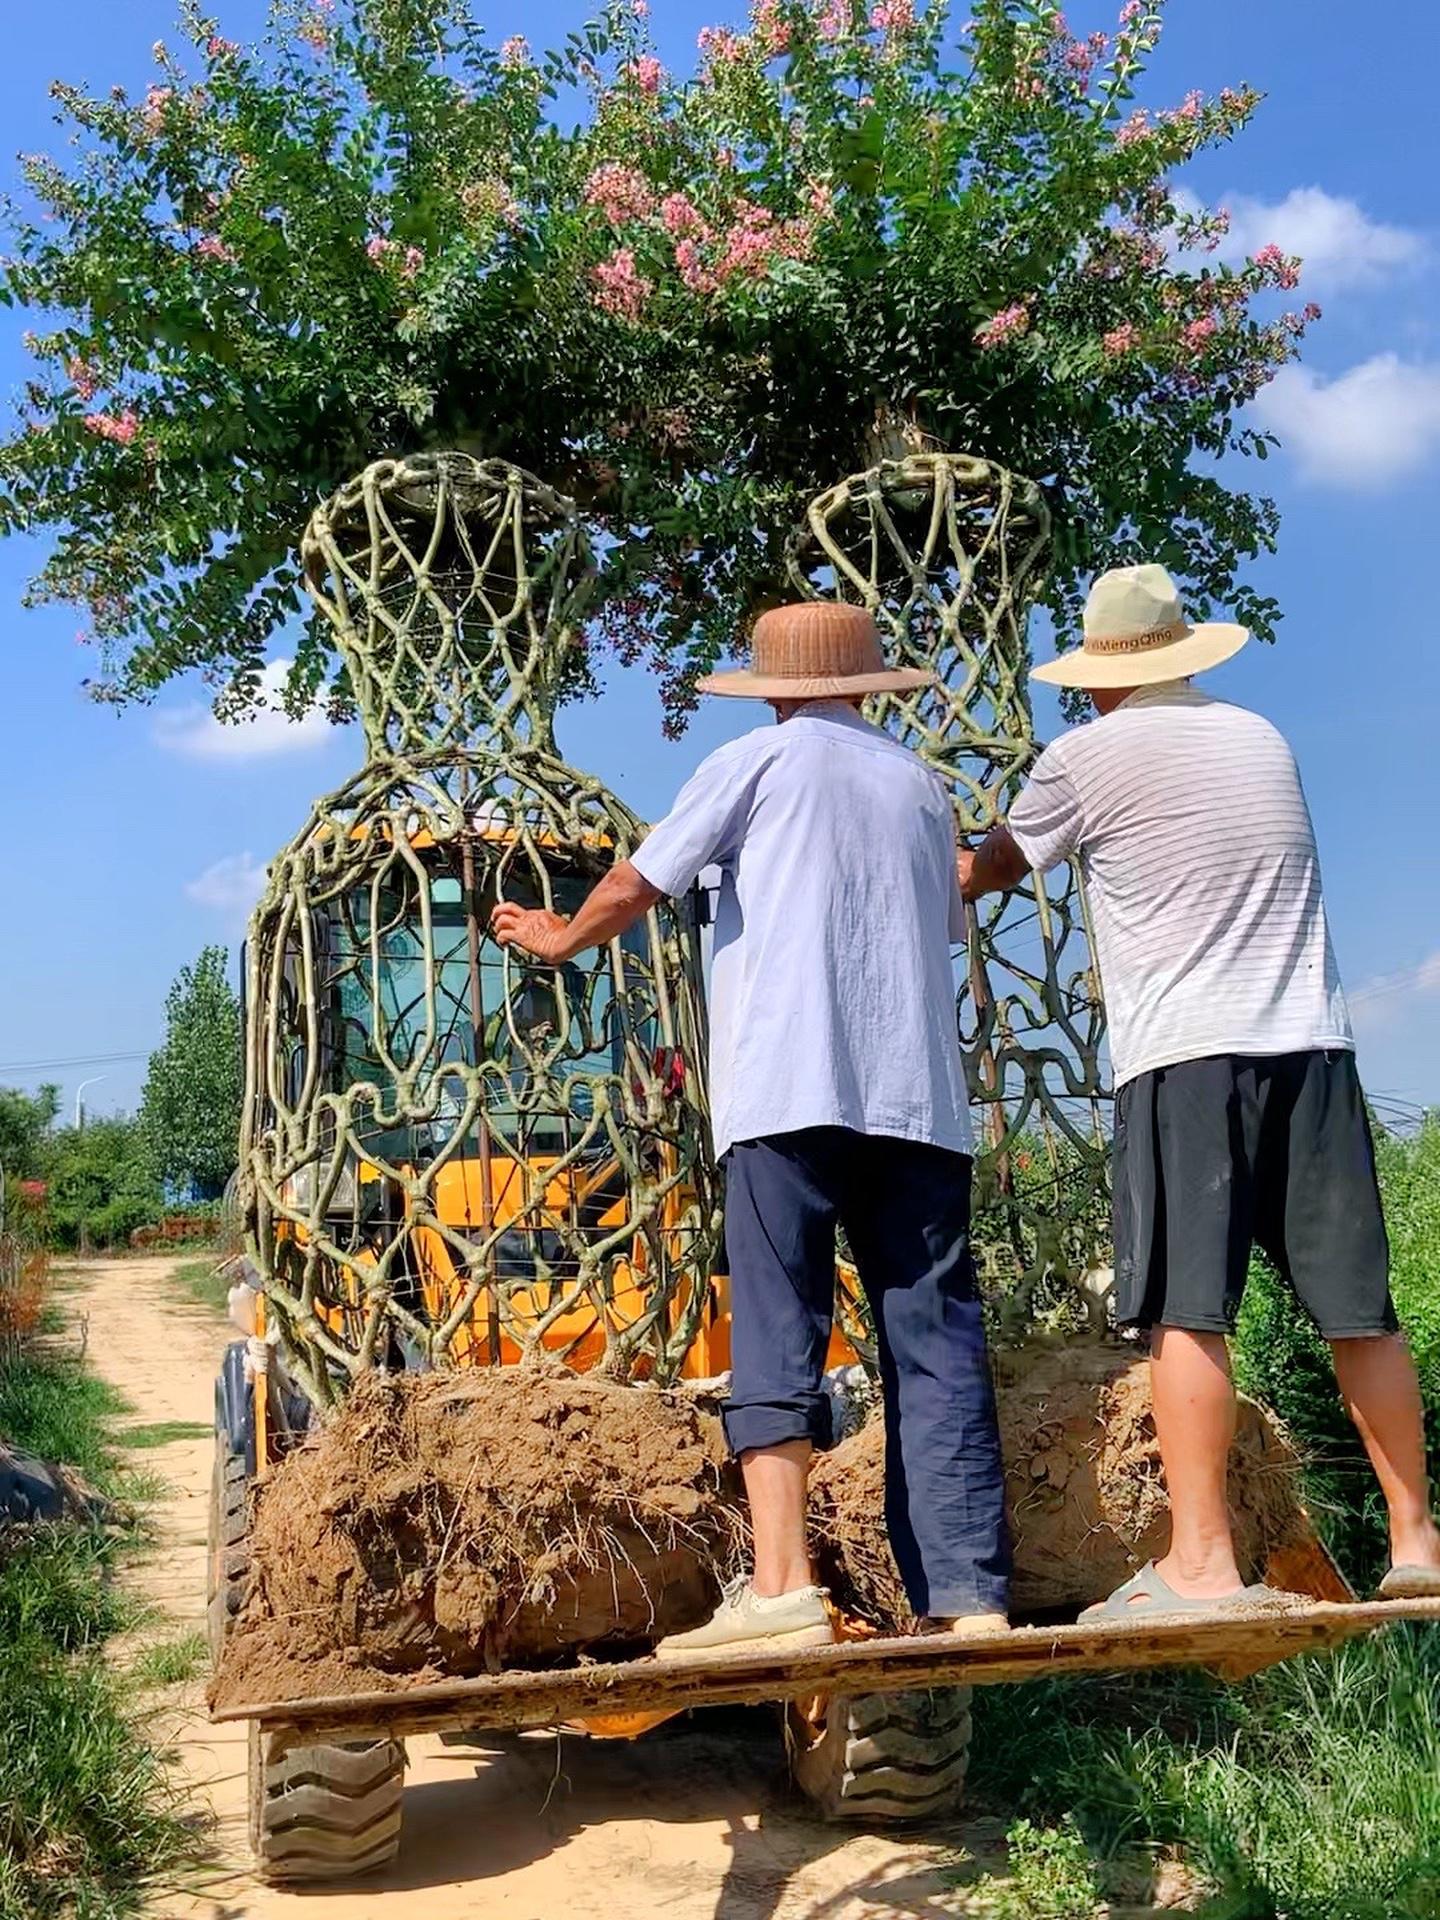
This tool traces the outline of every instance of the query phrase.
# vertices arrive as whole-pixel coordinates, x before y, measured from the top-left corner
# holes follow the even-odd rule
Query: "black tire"
[[[342,1743],[307,1744],[284,1734],[267,1733],[252,1721],[250,1728],[250,1835],[258,1876],[270,1884],[319,1883],[375,1872],[393,1860],[400,1842],[405,1754],[403,1744],[385,1735],[360,1736]]]
[[[787,1711],[787,1739],[792,1777],[815,1811],[826,1820],[887,1824],[943,1818],[953,1814],[962,1802],[971,1736],[971,1689],[962,1686],[844,1698],[833,1695],[812,1715],[793,1704]]]
[[[213,1663],[218,1663],[229,1631],[243,1606],[249,1581],[250,1555],[248,1536],[248,1478],[244,1454],[232,1451],[227,1433],[218,1429],[209,1505],[206,1629]]]

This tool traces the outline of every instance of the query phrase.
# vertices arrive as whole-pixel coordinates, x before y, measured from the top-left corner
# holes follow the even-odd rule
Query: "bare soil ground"
[[[264,1888],[249,1873],[245,1827],[246,1749],[244,1727],[208,1723],[201,1677],[160,1697],[159,1731],[208,1836],[212,1858],[185,1886],[157,1889],[149,1910],[155,1920],[462,1920],[641,1920],[664,1913],[668,1920],[943,1920],[983,1912],[967,1889],[1002,1862],[1003,1818],[970,1818],[939,1829],[891,1836],[852,1833],[814,1823],[787,1788],[777,1716],[762,1710],[699,1714],[629,1743],[528,1735],[460,1749],[430,1738],[409,1742],[404,1838],[398,1860],[386,1873],[344,1887],[299,1894]],[[229,1333],[221,1319],[167,1284],[176,1260],[158,1257],[92,1262],[75,1271],[74,1305],[89,1318],[89,1358],[131,1401],[136,1424],[211,1422],[214,1374]],[[203,1626],[210,1439],[178,1438],[143,1455],[171,1488],[153,1512],[159,1537],[130,1579],[160,1610],[152,1636],[161,1641]],[[1124,1910],[1134,1920],[1163,1910],[1148,1904]]]

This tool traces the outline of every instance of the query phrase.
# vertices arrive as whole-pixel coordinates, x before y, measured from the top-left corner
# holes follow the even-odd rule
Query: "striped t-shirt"
[[[1041,871],[1077,855],[1088,887],[1116,1086],[1158,1067],[1220,1054],[1269,1055],[1305,1050],[1354,1048],[1349,1018],[1328,934],[1313,828],[1292,753],[1277,729],[1260,716],[1210,697],[1184,681],[1141,688],[1110,713],[1062,736],[1041,754],[1008,817],[1011,832],[1031,866]]]

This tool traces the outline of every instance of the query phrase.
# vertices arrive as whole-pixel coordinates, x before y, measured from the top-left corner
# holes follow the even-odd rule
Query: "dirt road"
[[[997,1869],[1001,1822],[972,1819],[942,1831],[887,1838],[828,1829],[810,1820],[788,1793],[776,1717],[764,1711],[700,1714],[627,1744],[529,1735],[484,1750],[447,1748],[431,1737],[410,1742],[403,1842],[398,1860],[388,1872],[338,1889],[299,1895],[262,1887],[248,1873],[245,1825],[246,1747],[243,1727],[208,1724],[199,1680],[167,1698],[164,1726],[183,1780],[212,1819],[213,1862],[195,1885],[159,1892],[150,1911],[159,1920],[400,1920],[489,1920],[639,1920],[662,1913],[673,1920],[943,1920],[976,1910],[964,1890],[982,1871]],[[76,1306],[88,1316],[91,1362],[132,1402],[135,1422],[211,1423],[215,1367],[230,1333],[217,1314],[188,1301],[170,1282],[172,1259],[95,1262],[77,1272]],[[202,1627],[211,1443],[208,1437],[175,1439],[145,1456],[173,1490],[155,1511],[159,1540],[133,1579],[168,1615],[156,1638]]]

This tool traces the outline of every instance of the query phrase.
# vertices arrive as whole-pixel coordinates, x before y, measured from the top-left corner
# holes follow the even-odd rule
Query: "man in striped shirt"
[[[1089,890],[1117,1092],[1113,1163],[1116,1300],[1120,1323],[1150,1330],[1155,1418],[1172,1508],[1172,1547],[1091,1614],[1196,1610],[1255,1598],[1236,1565],[1225,1491],[1235,1415],[1226,1336],[1235,1325],[1253,1242],[1264,1248],[1331,1344],[1342,1394],[1367,1448],[1389,1506],[1392,1563],[1383,1594],[1440,1594],[1440,1537],[1430,1513],[1419,1383],[1390,1301],[1386,1236],[1348,1015],[1330,943],[1312,826],[1291,750],[1267,720],[1197,690],[1189,676],[1234,654],[1249,636],[1241,626],[1188,624],[1165,570],[1141,565],[1101,576],[1086,604],[1084,646],[1035,672],[1036,678],[1088,690],[1098,717],[1045,749],[1007,819],[961,867],[965,894],[973,899],[1076,857]]]

